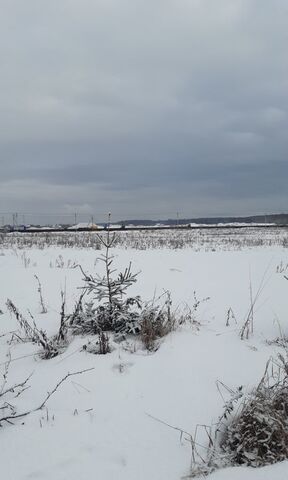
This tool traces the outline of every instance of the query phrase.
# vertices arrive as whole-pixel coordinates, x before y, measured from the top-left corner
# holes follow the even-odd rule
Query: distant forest
[[[123,220],[119,222],[123,225],[127,225],[131,224],[136,225],[150,225],[152,226],[160,223],[164,225],[179,225],[191,223],[199,224],[232,223],[274,223],[279,225],[284,224],[288,224],[288,214],[280,213],[282,214],[274,214],[262,215],[243,217],[212,217],[190,218],[182,219],[152,220],[143,220],[139,219],[129,220]]]

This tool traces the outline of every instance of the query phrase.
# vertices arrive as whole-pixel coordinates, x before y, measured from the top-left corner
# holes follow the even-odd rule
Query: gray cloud
[[[1,87],[0,92],[0,210],[5,211],[51,211],[64,212],[78,210],[89,214],[111,210],[122,217],[164,214],[179,211],[186,215],[246,214],[286,210],[288,197],[285,181],[288,171],[287,151],[288,103],[288,62],[285,47],[288,37],[288,6],[285,0],[266,2],[258,0],[165,0],[148,1],[84,0],[80,3],[75,0],[26,0],[0,0],[1,13],[0,28]]]

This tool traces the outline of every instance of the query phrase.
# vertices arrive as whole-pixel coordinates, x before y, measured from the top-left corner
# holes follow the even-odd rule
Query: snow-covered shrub
[[[246,465],[257,467],[275,463],[284,460],[288,458],[288,387],[287,376],[282,381],[270,386],[265,383],[261,383],[257,389],[249,395],[248,399],[243,404],[240,412],[233,420],[227,428],[221,447],[224,452],[228,454],[233,465]]]
[[[41,358],[48,359],[53,358],[60,354],[67,345],[67,341],[65,333],[64,320],[63,313],[62,311],[61,317],[61,321],[59,331],[57,335],[51,338],[47,336],[46,332],[36,326],[34,319],[32,319],[32,326],[28,321],[19,311],[12,301],[9,298],[6,303],[8,309],[10,313],[14,315],[19,325],[21,330],[24,334],[24,339],[30,341],[39,345],[42,349],[39,354]]]
[[[145,348],[151,351],[157,349],[156,340],[164,336],[174,328],[176,323],[175,316],[171,312],[171,297],[169,292],[165,292],[166,298],[163,306],[155,301],[143,303],[140,296],[127,297],[127,289],[137,281],[137,274],[131,273],[131,261],[122,273],[113,268],[114,257],[110,252],[116,241],[117,237],[115,233],[111,234],[109,227],[105,237],[97,235],[100,243],[105,248],[105,252],[100,258],[104,265],[105,275],[93,275],[85,273],[80,265],[83,276],[84,286],[81,295],[75,306],[74,312],[68,318],[67,324],[70,331],[75,335],[100,335],[104,332],[114,332],[114,340],[119,341],[125,339],[126,335],[139,335]],[[195,312],[200,302],[193,306]],[[183,316],[181,322],[184,323]],[[178,323],[181,323],[179,318]]]
[[[143,344],[147,350],[152,351],[158,348],[157,341],[159,339],[171,332],[174,327],[176,322],[175,318],[172,314],[171,309],[171,301],[170,292],[166,292],[167,297],[165,301],[163,306],[152,303],[153,304],[147,304],[141,311],[139,324],[140,328],[140,336]]]
[[[69,327],[73,334],[99,334],[110,331],[115,333],[115,340],[122,340],[127,335],[139,335],[145,348],[151,351],[157,349],[156,340],[164,336],[174,328],[176,321],[171,312],[171,298],[169,292],[165,292],[166,297],[164,305],[153,302],[142,303],[141,296],[127,297],[127,289],[137,281],[137,274],[131,273],[131,262],[124,272],[115,275],[116,271],[113,267],[113,257],[110,253],[110,249],[114,246],[116,239],[115,233],[111,236],[108,228],[106,239],[99,236],[100,241],[105,248],[105,252],[100,259],[104,262],[105,272],[104,276],[97,275],[93,276],[85,273],[80,266],[84,279],[84,285],[83,292],[75,307],[74,313],[70,316]],[[83,299],[86,294],[91,299],[83,305]]]
[[[281,364],[272,358],[267,364],[261,383],[250,393],[245,396],[241,386],[235,392],[224,386],[229,393],[230,399],[224,403],[224,411],[217,422],[210,429],[208,437],[209,443],[205,456],[198,454],[191,471],[191,478],[206,475],[219,468],[243,465],[253,467],[260,467],[288,459],[288,362],[280,355]]]
[[[199,330],[201,324],[198,319],[198,311],[201,305],[205,303],[210,300],[210,297],[201,298],[199,299],[196,294],[196,290],[193,293],[193,302],[192,306],[186,303],[183,308],[178,320],[179,325],[189,324],[190,325],[198,330]]]

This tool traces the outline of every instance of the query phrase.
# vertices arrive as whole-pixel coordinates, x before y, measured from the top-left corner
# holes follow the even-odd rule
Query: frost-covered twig
[[[90,371],[94,370],[94,367],[90,368],[79,371],[66,374],[56,385],[50,392],[48,392],[46,396],[39,406],[35,408],[21,413],[17,413],[13,409],[11,414],[1,417],[0,418],[0,427],[3,422],[13,423],[13,420],[27,416],[30,414],[40,410],[43,408],[51,397],[56,392],[63,382],[65,382],[69,377],[82,374]],[[25,381],[17,385],[17,386],[24,387],[30,377],[28,377]],[[15,386],[8,389],[6,393],[12,391]]]
[[[42,315],[43,314],[47,313],[47,309],[45,305],[45,303],[43,297],[42,290],[42,286],[38,276],[35,274],[34,276],[36,279],[38,283],[38,291],[40,299],[41,311]]]

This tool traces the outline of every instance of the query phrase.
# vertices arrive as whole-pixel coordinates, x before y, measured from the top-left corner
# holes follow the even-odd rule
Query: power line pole
[[[13,213],[12,215],[12,219],[13,227],[16,227],[18,224],[18,213]]]

